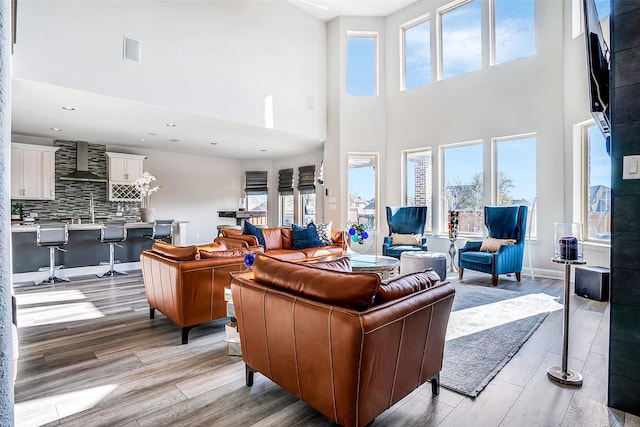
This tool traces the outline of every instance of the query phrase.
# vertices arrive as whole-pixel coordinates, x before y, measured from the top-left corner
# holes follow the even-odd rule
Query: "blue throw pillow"
[[[305,228],[292,223],[292,231],[293,249],[303,249],[315,247],[319,247],[324,246],[324,243],[319,239],[316,227],[314,223],[311,223]]]
[[[259,246],[260,245],[266,249],[266,245],[263,232],[261,228],[255,226],[247,221],[244,222],[243,233],[241,234],[249,235],[253,235],[257,238]]]

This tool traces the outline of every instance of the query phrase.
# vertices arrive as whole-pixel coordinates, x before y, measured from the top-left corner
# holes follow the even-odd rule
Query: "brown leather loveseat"
[[[187,344],[189,331],[196,325],[220,318],[226,317],[226,303],[224,299],[224,288],[230,285],[231,272],[239,272],[245,269],[244,261],[246,254],[262,252],[262,247],[256,247],[230,250],[218,243],[180,247],[158,242],[155,242],[150,250],[143,251],[140,256],[141,266],[146,294],[150,309],[150,319],[154,318],[155,310],[159,311],[181,328],[182,344]]]
[[[431,270],[381,281],[378,275],[321,269],[311,263],[293,263],[258,254],[251,273],[232,274],[231,290],[237,318],[243,357],[247,372],[247,386],[253,385],[253,372],[261,373],[335,422],[345,426],[364,426],[426,381],[431,380],[433,393],[438,395],[446,330],[454,296],[454,287],[448,282],[440,283],[438,274]]]
[[[329,256],[343,255],[344,249],[342,231],[331,230],[331,237],[332,243],[327,245],[302,249],[294,249],[293,231],[291,227],[275,227],[261,229],[265,242],[265,254],[284,260],[295,261],[307,261]],[[216,242],[224,242],[227,247],[249,247],[259,245],[258,240],[255,235],[246,234],[242,234],[242,230],[226,229],[221,230],[222,236],[215,239]]]

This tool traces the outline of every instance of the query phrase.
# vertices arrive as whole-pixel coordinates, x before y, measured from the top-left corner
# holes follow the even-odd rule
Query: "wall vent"
[[[137,63],[141,63],[141,45],[140,41],[124,36],[123,49],[123,56],[125,60],[129,60]]]

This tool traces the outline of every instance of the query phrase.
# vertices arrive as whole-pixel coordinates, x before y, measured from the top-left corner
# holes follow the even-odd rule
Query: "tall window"
[[[481,25],[481,0],[472,0],[464,2],[455,2],[439,10],[439,16],[441,28],[440,78],[444,79],[477,70],[482,68]]]
[[[367,223],[373,228],[377,228],[377,223],[376,218],[377,214],[378,174],[377,170],[378,154],[374,153],[353,153],[348,155],[348,220],[352,222]]]
[[[403,72],[404,80],[403,89],[411,89],[431,82],[430,31],[430,23],[428,15],[419,18],[401,27],[403,47],[402,54]]]
[[[535,4],[534,0],[493,0],[493,14],[493,63],[498,64],[535,54]]]
[[[611,160],[606,151],[605,139],[596,124],[590,124],[583,127],[583,151],[585,166],[585,172],[583,180],[583,200],[585,201],[583,217],[585,219],[586,240],[608,243],[611,239]]]
[[[349,32],[348,36],[347,83],[347,90],[349,95],[370,96],[377,95],[378,89],[378,59],[377,55],[378,47],[377,33],[365,32]]]
[[[442,229],[446,230],[445,222],[448,210],[459,210],[459,233],[464,234],[483,234],[483,218],[483,147],[481,141],[476,141],[468,143],[442,147],[443,183],[444,207]]]
[[[427,206],[427,218],[424,230],[428,232],[432,231],[432,153],[430,149],[417,150],[405,151],[403,153],[405,169],[405,186],[406,190],[405,199],[405,205],[410,206]]]
[[[315,165],[308,166],[303,166],[299,168],[298,189],[300,197],[300,207],[301,213],[300,217],[303,224],[308,224],[311,222],[315,222],[316,218],[316,205],[315,182]]]
[[[280,225],[291,225],[294,221],[294,209],[293,168],[279,170],[279,183],[278,187],[280,203]]]
[[[252,211],[261,211],[265,212],[264,216],[253,218],[249,221],[255,224],[267,224],[267,214],[268,184],[267,171],[245,171],[245,192],[247,199],[247,210]]]
[[[498,138],[493,140],[495,157],[496,173],[494,180],[494,191],[497,197],[496,204],[500,206],[525,205],[529,207],[527,225],[531,223],[531,230],[527,229],[527,235],[537,236],[535,200],[536,196],[536,138],[534,134],[514,137]]]

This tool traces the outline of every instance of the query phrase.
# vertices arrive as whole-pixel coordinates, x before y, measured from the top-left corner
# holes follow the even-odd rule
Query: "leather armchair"
[[[407,251],[428,251],[427,240],[423,235],[427,216],[427,207],[410,206],[396,207],[386,206],[386,215],[389,231],[389,235],[384,238],[382,249],[383,255],[394,257],[400,259],[401,253]],[[418,234],[422,236],[419,245],[392,245],[392,233],[403,234]]]
[[[495,252],[480,251],[483,242],[467,242],[465,246],[459,249],[458,261],[459,269],[459,277],[462,278],[464,269],[466,268],[487,273],[492,275],[492,282],[495,287],[498,283],[499,274],[515,273],[517,281],[521,281],[521,274],[523,259],[528,206],[506,206],[500,207],[484,206],[484,220],[488,233],[488,237],[499,239],[514,239],[515,243],[501,245],[499,249]]]

